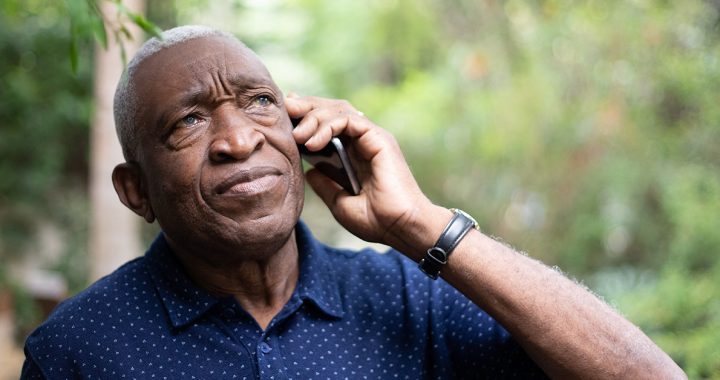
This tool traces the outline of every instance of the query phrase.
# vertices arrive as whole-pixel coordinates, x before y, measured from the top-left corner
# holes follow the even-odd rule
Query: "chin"
[[[194,217],[181,223],[160,224],[167,235],[188,254],[199,255],[216,262],[220,262],[230,259],[261,259],[273,255],[291,240],[303,206],[303,187],[289,186],[287,191],[273,196],[251,199],[226,199],[221,203],[209,204],[193,213]],[[177,221],[182,215],[176,215],[168,219]]]
[[[243,213],[232,219],[229,228],[220,232],[219,240],[227,242],[225,247],[230,247],[234,251],[242,251],[246,254],[251,252],[256,253],[267,252],[260,255],[271,254],[287,243],[287,240],[291,238],[303,207],[303,199],[294,202],[286,198],[282,207],[265,210],[261,209]]]
[[[204,224],[204,228],[191,230],[164,230],[177,254],[194,256],[203,260],[220,266],[227,265],[238,260],[264,260],[271,257],[283,248],[292,238],[297,220],[287,216],[278,218],[270,216],[252,220],[245,219],[242,223],[226,223],[220,224],[208,223]]]

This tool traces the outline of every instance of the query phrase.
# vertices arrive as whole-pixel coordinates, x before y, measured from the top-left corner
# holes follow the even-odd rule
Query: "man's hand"
[[[302,119],[293,132],[296,142],[305,145],[310,151],[317,151],[327,145],[333,136],[347,135],[349,143],[348,150],[362,186],[362,192],[356,196],[350,195],[337,184],[316,170],[309,170],[306,178],[313,189],[327,205],[337,220],[349,231],[366,240],[387,244],[419,258],[405,237],[425,233],[419,222],[423,215],[429,215],[433,212],[444,212],[448,219],[439,221],[436,236],[451,217],[450,212],[434,206],[420,190],[408,167],[397,142],[392,135],[373,123],[346,101],[309,97],[295,97],[291,95],[286,100],[286,107],[291,118]],[[433,241],[421,243],[432,245]]]

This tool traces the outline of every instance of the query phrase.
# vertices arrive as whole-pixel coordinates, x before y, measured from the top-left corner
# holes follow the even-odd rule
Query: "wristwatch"
[[[434,280],[439,276],[442,268],[447,262],[449,256],[455,248],[471,229],[475,229],[480,230],[477,222],[468,214],[461,210],[452,208],[453,217],[441,234],[434,246],[428,249],[426,256],[419,262],[418,266],[422,272]]]

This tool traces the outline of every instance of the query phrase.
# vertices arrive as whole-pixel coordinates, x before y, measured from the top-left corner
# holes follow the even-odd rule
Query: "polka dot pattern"
[[[316,241],[302,222],[297,226],[297,239],[301,254],[299,283],[290,300],[264,331],[232,297],[216,298],[194,285],[172,254],[162,234],[157,238],[144,257],[133,260],[58,307],[46,321],[28,337],[25,348],[26,360],[22,375],[23,379],[317,379],[367,379],[546,378],[499,324],[445,282],[428,280],[411,261],[395,251],[380,254],[368,250],[357,252],[329,248]]]

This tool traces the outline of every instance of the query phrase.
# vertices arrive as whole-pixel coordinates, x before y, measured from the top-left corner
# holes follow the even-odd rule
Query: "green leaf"
[[[107,49],[108,45],[108,38],[103,16],[101,10],[97,4],[94,0],[88,0],[89,4],[93,11],[92,24],[93,33],[96,39],[103,49]]]
[[[149,21],[143,16],[139,14],[133,12],[127,11],[127,13],[131,20],[143,30],[147,33],[153,36],[161,39],[162,38],[161,34],[162,30],[153,23]]]
[[[158,38],[162,40],[162,30],[156,25],[148,20],[142,15],[132,11],[125,6],[121,1],[115,1],[116,6],[120,15],[126,15],[132,22],[138,26],[144,31],[150,35]],[[133,36],[129,32],[123,24],[119,31],[130,39]]]
[[[119,34],[123,34],[121,35],[125,37],[123,38],[132,39],[132,35],[125,25],[121,25],[120,29],[119,30]]]

